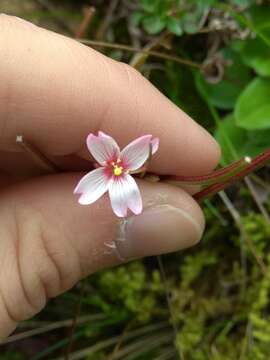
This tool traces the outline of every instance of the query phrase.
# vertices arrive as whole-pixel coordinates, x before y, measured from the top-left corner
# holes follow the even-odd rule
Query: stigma
[[[123,171],[123,167],[116,165],[114,165],[113,172],[115,176],[119,176],[121,175]]]

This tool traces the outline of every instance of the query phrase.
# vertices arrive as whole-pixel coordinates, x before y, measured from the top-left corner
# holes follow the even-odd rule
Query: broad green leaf
[[[182,29],[180,20],[172,17],[171,16],[168,20],[167,25],[168,30],[174,34],[179,36],[182,35],[183,31]]]
[[[260,130],[254,131],[248,131],[247,134],[247,138],[248,136],[247,142],[244,148],[244,152],[250,156],[255,156],[264,151],[269,147],[270,131],[270,130],[266,130],[262,131]]]
[[[240,96],[236,104],[235,113],[236,124],[241,127],[247,129],[253,130],[260,129],[270,129],[270,79],[256,78],[246,87]]]
[[[265,5],[257,6],[255,5],[250,8],[249,11],[249,15],[253,24],[254,24],[256,28],[262,30],[260,29],[270,28],[270,6],[267,4],[263,4]]]
[[[215,133],[215,137],[221,146],[222,150],[222,162],[226,164],[229,163],[235,159],[232,149],[232,147],[238,157],[250,156],[253,157],[264,151],[269,145],[270,134],[270,130],[264,131],[248,131],[237,126],[234,119],[233,114],[229,114],[229,115],[225,117],[218,128]]]
[[[243,59],[246,64],[254,69],[259,75],[264,76],[270,76],[270,48],[258,37],[255,39],[251,39],[246,41],[245,45],[242,51],[242,55]]]
[[[261,34],[265,37],[270,41],[270,8],[269,4],[263,4],[265,5],[257,6],[252,6],[249,11],[249,18],[255,29],[255,32],[257,32]]]
[[[247,140],[247,131],[236,126],[234,120],[233,115],[231,114],[223,119],[215,133],[215,137],[221,147],[222,151],[222,162],[226,164],[236,159],[235,158],[232,149],[233,148],[239,157],[243,155],[243,151],[242,150]],[[250,155],[249,153],[244,155]]]
[[[244,65],[241,60],[240,55],[230,49],[224,49],[223,54],[224,58],[232,62],[231,65],[226,66],[224,75],[223,80],[216,84],[212,84],[207,82],[202,74],[198,73],[196,77],[196,83],[199,93],[205,98],[214,106],[221,109],[232,109],[235,105],[236,101],[242,90],[245,85],[249,83],[250,77],[250,71],[247,66]]]
[[[154,35],[159,33],[160,32],[164,29],[166,25],[166,21],[158,16],[156,16],[152,15],[154,16],[149,16],[143,19],[143,21],[142,21],[144,29],[150,34]]]

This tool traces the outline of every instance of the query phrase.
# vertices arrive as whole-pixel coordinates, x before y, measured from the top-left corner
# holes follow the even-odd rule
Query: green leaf
[[[223,119],[215,133],[215,137],[221,147],[222,151],[222,162],[226,164],[234,160],[234,157],[231,148],[231,143],[238,156],[242,156],[242,149],[246,143],[247,137],[247,131],[240,128],[235,125],[234,119],[232,113]],[[250,155],[249,153],[244,155]]]
[[[152,69],[150,79],[153,84],[158,88],[178,106],[182,108],[186,112],[193,118],[197,120],[202,125],[210,130],[213,126],[213,122],[207,106],[198,94],[194,81],[193,73],[185,67],[180,66],[174,62],[167,62],[165,69]]]
[[[250,8],[249,13],[251,19],[256,28],[261,30],[263,29],[270,28],[270,8],[268,4],[263,4],[265,5],[257,6],[255,5]]]
[[[193,34],[197,32],[198,30],[198,24],[199,20],[196,12],[192,13],[186,13],[182,18],[182,23],[184,31],[189,34]]]
[[[250,71],[247,66],[244,65],[241,60],[240,55],[228,48],[223,50],[223,54],[224,58],[230,60],[233,64],[226,66],[224,75],[223,80],[216,84],[212,84],[207,82],[202,74],[198,73],[196,77],[196,82],[197,88],[200,94],[205,98],[214,106],[221,109],[233,109],[235,105],[236,101],[238,97],[242,91],[243,87],[249,82],[250,78]]]
[[[165,27],[166,25],[166,21],[158,16],[153,16],[150,16],[143,19],[143,26],[146,32],[153,35],[160,33]]]
[[[234,160],[234,157],[232,153],[231,146],[233,146],[233,148],[237,154],[238,157],[250,156],[253,157],[264,151],[269,145],[270,130],[264,131],[248,131],[237,126],[234,118],[233,114],[228,114],[223,120],[218,128],[215,133],[215,137],[221,146],[222,150],[222,162],[227,164]]]
[[[145,11],[150,13],[154,13],[156,8],[159,4],[159,0],[140,0],[140,2],[144,10]]]
[[[250,156],[255,156],[264,151],[269,147],[270,131],[270,130],[261,131],[261,130],[249,131],[247,133],[247,144],[246,142],[244,149],[243,147],[244,152]]]
[[[131,18],[131,22],[134,26],[138,26],[142,20],[144,16],[145,15],[141,12],[138,11],[134,12],[131,14],[130,20]]]
[[[253,39],[246,41],[245,45],[242,51],[242,53],[243,59],[246,64],[254,69],[259,75],[264,76],[270,76],[270,49],[261,39],[257,37],[256,39]]]
[[[245,41],[239,39],[235,39],[231,41],[230,46],[231,49],[236,52],[239,53],[242,51],[243,51],[244,48],[247,40]]]
[[[167,26],[168,30],[174,34],[179,36],[182,35],[183,31],[182,29],[180,20],[172,17],[168,19]]]
[[[235,114],[236,124],[241,127],[247,129],[266,129],[270,128],[270,79],[256,78],[245,88],[243,92],[240,96],[237,102],[235,110]]]
[[[251,22],[255,29],[255,32],[259,33],[269,40],[270,42],[270,8],[269,4],[263,4],[265,5],[257,6],[252,6],[249,11],[249,17],[248,17],[251,21]]]
[[[231,2],[233,5],[242,6],[244,7],[252,5],[255,1],[253,0],[231,0]]]

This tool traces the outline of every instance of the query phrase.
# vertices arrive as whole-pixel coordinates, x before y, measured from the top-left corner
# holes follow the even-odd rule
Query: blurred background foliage
[[[201,243],[192,249],[163,257],[166,281],[155,257],[107,270],[90,277],[69,292],[51,301],[37,317],[22,324],[9,343],[1,347],[0,360],[77,359],[95,360],[170,359],[257,360],[270,359],[270,263],[269,186],[270,168],[266,167],[203,204],[207,222],[206,232]],[[94,47],[115,59],[129,63],[135,67],[175,103],[216,136],[223,149],[222,165],[242,156],[253,156],[270,146],[270,1],[248,0],[62,0],[0,0],[0,10],[29,20],[39,25],[72,37],[82,38],[97,42]],[[161,54],[169,55],[165,60]]]

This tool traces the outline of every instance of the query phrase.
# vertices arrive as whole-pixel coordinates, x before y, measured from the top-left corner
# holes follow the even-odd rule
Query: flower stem
[[[24,139],[22,135],[17,135],[16,139],[16,143],[33,159],[36,163],[48,173],[57,173],[59,172],[59,168],[50,160],[36,147],[32,144],[26,140]]]
[[[262,167],[263,166],[268,162],[270,161],[270,149],[269,149],[264,152],[253,159],[246,167],[227,179],[226,181],[213,184],[207,187],[201,191],[194,195],[194,197],[197,201],[201,201],[210,196],[226,188],[230,185],[240,180],[246,176],[250,173],[255,171]]]
[[[245,157],[227,166],[214,171],[211,173],[205,175],[195,176],[171,176],[167,177],[166,182],[168,182],[177,185],[185,184],[192,185],[210,185],[214,184],[218,182],[224,182],[231,177],[236,174],[243,170],[250,162],[250,158]]]

